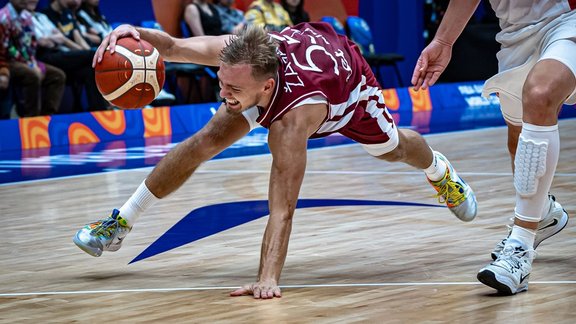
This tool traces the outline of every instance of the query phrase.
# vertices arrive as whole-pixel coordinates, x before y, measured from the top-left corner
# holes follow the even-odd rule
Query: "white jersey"
[[[550,18],[556,17],[562,14],[570,11],[576,7],[576,0],[490,0],[491,5],[496,14],[499,19],[501,28],[504,33],[516,31],[530,25],[536,24]]]
[[[565,65],[576,75],[576,27],[576,0],[489,0],[500,22],[501,31],[496,35],[496,39],[501,45],[501,49],[497,55],[499,66],[499,73],[485,82],[483,93],[486,97],[491,93],[498,93],[504,118],[513,125],[522,125],[522,89],[528,73],[537,62],[544,59],[551,59],[559,61]],[[566,101],[567,104],[576,104],[576,88]]]

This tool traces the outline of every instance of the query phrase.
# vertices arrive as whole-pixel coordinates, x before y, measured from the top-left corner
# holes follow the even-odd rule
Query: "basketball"
[[[113,54],[107,49],[103,56],[102,61],[95,66],[95,78],[98,89],[105,99],[116,106],[125,109],[141,108],[151,103],[156,97],[164,85],[165,75],[165,68],[163,60],[156,48],[146,41],[127,37],[118,40]]]

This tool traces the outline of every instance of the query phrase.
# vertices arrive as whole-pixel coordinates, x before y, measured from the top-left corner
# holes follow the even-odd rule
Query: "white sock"
[[[159,199],[150,192],[145,183],[145,181],[143,181],[138,188],[119,210],[120,212],[120,216],[126,220],[129,227],[132,227],[141,214],[157,202]]]
[[[521,179],[522,175],[517,171],[515,175],[516,197],[516,207],[515,209],[516,217],[522,220],[535,222],[539,221],[546,212],[545,209],[549,207],[548,197],[548,193],[552,183],[558,161],[560,142],[558,129],[558,125],[550,126],[540,126],[524,123],[520,134],[519,145],[515,160],[516,170],[522,170],[518,163],[531,164],[530,172],[536,172],[534,163],[526,162],[535,158],[531,153],[524,150],[520,150],[520,142],[545,143],[547,145],[545,158],[538,165],[542,168],[542,163],[546,163],[542,175],[538,177],[535,184],[533,186],[533,180],[527,180],[527,174]],[[524,183],[520,187],[522,191],[527,189],[528,193],[518,192],[517,182]]]
[[[430,166],[425,169],[424,170],[424,171],[430,181],[438,181],[442,179],[446,173],[447,167],[446,163],[442,160],[437,158],[437,157],[434,151],[433,152],[433,160]]]
[[[520,244],[523,248],[528,249],[532,249],[535,241],[536,232],[529,229],[524,228],[517,225],[514,225],[512,229],[511,233],[507,240],[506,245],[511,244],[515,245]]]

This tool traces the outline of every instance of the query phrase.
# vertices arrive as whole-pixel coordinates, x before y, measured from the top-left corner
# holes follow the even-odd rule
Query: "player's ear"
[[[268,78],[265,83],[264,87],[264,91],[267,93],[274,91],[275,85],[276,82],[274,78]]]

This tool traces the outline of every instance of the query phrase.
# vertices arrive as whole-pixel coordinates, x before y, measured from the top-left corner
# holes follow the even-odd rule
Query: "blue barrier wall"
[[[375,48],[377,52],[392,52],[399,53],[405,56],[405,60],[399,64],[404,86],[408,86],[410,81],[415,62],[424,46],[423,27],[424,23],[423,12],[423,0],[360,0],[359,15],[364,18],[371,27],[374,38]],[[383,87],[399,87],[392,71],[392,70],[383,69]]]

